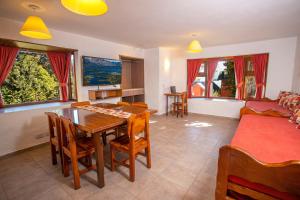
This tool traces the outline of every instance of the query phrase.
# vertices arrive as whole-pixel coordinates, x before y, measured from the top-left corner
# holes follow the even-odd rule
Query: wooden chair
[[[72,109],[73,108],[79,106],[86,106],[91,105],[90,101],[83,101],[81,102],[75,102],[71,104]]]
[[[147,168],[151,168],[150,142],[149,135],[149,112],[145,112],[138,115],[132,115],[128,120],[128,125],[127,134],[115,139],[110,142],[111,154],[111,170],[114,171],[116,163],[127,167],[130,169],[130,176],[129,180],[134,182],[135,178],[135,160],[138,154],[141,154],[147,157]],[[116,158],[116,152],[123,152],[129,154],[129,160],[129,164],[126,163],[128,159],[118,161]],[[137,135],[144,133],[143,137]],[[145,150],[144,154],[140,153]]]
[[[122,106],[130,106],[130,103],[126,102],[117,102],[117,105]]]
[[[76,136],[75,128],[73,124],[68,118],[60,117],[61,126],[62,146],[63,167],[64,175],[65,177],[69,176],[69,158],[71,161],[72,169],[73,173],[74,185],[75,190],[80,188],[80,175],[92,170],[96,169],[96,165],[92,165],[92,156],[95,151],[94,145],[91,140],[87,138],[83,138],[77,139]],[[80,170],[78,166],[78,161],[86,167],[84,169]]]
[[[142,102],[134,102],[130,105],[134,106],[148,109],[148,105],[146,103]]]
[[[181,96],[181,100],[182,101],[173,103],[173,113],[176,113],[177,116],[177,118],[180,113],[182,118],[184,113],[185,114],[188,115],[188,107],[187,96],[187,92],[183,92]]]
[[[60,156],[61,165],[62,167],[62,157],[61,146],[62,148],[60,129],[59,118],[57,114],[52,112],[46,112],[46,114],[48,118],[49,130],[49,134],[50,138],[49,139],[51,150],[52,164],[55,165],[57,164],[57,155],[56,157],[57,152],[57,150]]]

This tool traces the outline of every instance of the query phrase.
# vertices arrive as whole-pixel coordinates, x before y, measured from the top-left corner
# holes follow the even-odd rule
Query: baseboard
[[[1,160],[17,155],[26,151],[34,150],[44,146],[49,145],[49,142],[46,142],[30,147],[15,151],[16,152],[13,152],[3,155],[0,156],[0,160]]]

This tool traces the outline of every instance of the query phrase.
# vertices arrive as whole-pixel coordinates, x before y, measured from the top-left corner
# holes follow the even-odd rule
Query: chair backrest
[[[130,103],[126,102],[117,102],[117,105],[124,106],[130,106]]]
[[[59,118],[57,114],[53,112],[47,112],[45,113],[48,117],[48,121],[50,136],[51,138],[55,137],[55,129],[57,134],[58,132],[58,128],[59,128],[58,124],[58,120]]]
[[[70,119],[64,117],[60,117],[62,141],[62,146],[68,149],[70,149],[70,147],[76,145],[75,128],[73,124]]]
[[[135,139],[135,136],[139,135],[140,133],[144,132],[144,138],[147,140],[149,140],[149,119],[150,113],[147,111],[144,112],[136,115],[132,114],[130,118],[128,120],[128,135],[130,138],[130,143],[134,143]]]
[[[146,103],[142,102],[134,102],[130,105],[134,106],[148,109],[148,105]]]
[[[72,109],[73,108],[79,106],[86,106],[91,105],[90,101],[83,101],[81,102],[75,102],[71,104]]]

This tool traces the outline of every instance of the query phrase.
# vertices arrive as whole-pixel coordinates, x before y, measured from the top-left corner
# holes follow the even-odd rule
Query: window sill
[[[0,110],[0,114],[5,113],[9,113],[25,111],[39,109],[54,107],[66,106],[70,105],[73,101],[69,101],[67,102],[57,102],[45,103],[30,105],[24,105],[11,107],[1,108]]]
[[[197,97],[193,97],[189,99],[192,100],[196,99],[202,101],[212,101],[227,102],[245,102],[245,100],[232,99],[228,98],[213,98]]]

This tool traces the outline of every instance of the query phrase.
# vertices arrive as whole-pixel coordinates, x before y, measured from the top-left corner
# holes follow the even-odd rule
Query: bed
[[[253,115],[244,115],[241,119],[240,123],[230,145],[223,146],[219,152],[218,169],[216,189],[216,199],[241,199],[245,200],[250,199],[284,199],[289,200],[300,199],[300,129],[296,129],[294,124],[290,123],[286,118],[280,118],[267,116]]]

